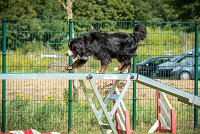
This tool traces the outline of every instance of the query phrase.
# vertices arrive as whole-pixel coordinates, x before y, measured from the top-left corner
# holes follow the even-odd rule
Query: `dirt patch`
[[[65,91],[68,89],[68,80],[7,80],[6,82],[6,86],[7,92],[6,90],[7,98],[8,100],[17,97],[15,96],[19,96],[33,100],[38,100],[42,99],[42,100],[54,98],[54,99],[63,100]],[[175,80],[157,79],[157,80],[181,89],[185,91],[193,93],[194,91],[194,84],[195,84],[193,80]],[[137,96],[140,98],[146,99],[150,99],[154,98],[155,90],[146,86],[139,84],[137,84]],[[112,85],[112,81],[96,81],[97,88],[102,91],[101,92],[102,94],[106,94],[107,92],[106,91],[110,89]],[[74,92],[77,98],[78,95],[78,100],[84,100],[85,98],[82,90],[74,88],[73,92]],[[126,94],[126,98],[132,98],[133,94],[133,85],[131,84]],[[79,83],[76,81],[74,81],[74,86],[79,88]],[[91,88],[88,82],[86,82],[87,88]],[[0,80],[0,85],[2,88],[2,83]],[[199,84],[200,86],[200,81]],[[123,88],[123,83],[122,86]]]

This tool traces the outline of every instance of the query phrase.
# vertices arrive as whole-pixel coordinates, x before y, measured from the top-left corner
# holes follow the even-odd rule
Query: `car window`
[[[169,60],[168,58],[159,58],[161,59],[156,59],[154,62],[155,65],[158,65]]]
[[[182,55],[178,55],[178,56],[173,57],[170,61],[174,62],[175,61],[182,57]]]
[[[181,66],[193,65],[192,64],[194,65],[194,49],[192,49],[187,51],[186,51],[183,53],[177,56],[176,56],[169,61],[173,61],[171,62],[177,61],[179,63],[180,63]],[[198,49],[198,53],[200,54],[200,49]],[[198,59],[200,60],[200,56]]]
[[[163,63],[163,60],[162,59],[158,59],[156,60],[155,61],[155,65],[157,65]]]
[[[180,62],[180,65],[183,66],[188,66],[196,64],[195,63],[195,58],[193,57],[190,57],[186,58]],[[200,56],[198,59],[198,65],[200,65]]]
[[[169,61],[171,59],[169,58],[163,58],[163,62],[162,60],[163,63]]]
[[[188,57],[190,58],[186,58],[180,62],[181,67],[182,66],[187,66],[195,64],[194,63],[194,57]]]
[[[178,63],[185,59],[188,59],[186,58],[191,57],[191,55],[187,55],[183,57],[182,57],[178,60],[177,61]]]
[[[172,58],[170,61],[174,62],[178,60],[179,60],[180,63],[180,59],[186,56],[186,57],[191,56],[194,54],[194,49],[190,49],[192,50],[188,50]],[[199,52],[200,55],[200,48],[198,52]]]

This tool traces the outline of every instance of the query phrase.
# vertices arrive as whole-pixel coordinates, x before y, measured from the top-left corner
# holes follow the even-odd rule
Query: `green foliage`
[[[32,7],[29,1],[25,0],[1,0],[0,3],[0,18],[4,18],[5,17],[9,19],[29,19],[34,18],[36,17],[36,13],[34,9]]]
[[[68,41],[68,37],[67,39],[68,33],[68,25],[67,21],[61,21],[56,20],[48,21],[42,21],[37,19],[35,20],[8,20],[7,23],[7,49],[10,50],[15,50],[19,48],[21,49],[25,49],[27,48],[27,44],[39,44],[37,43],[42,44],[45,46],[52,46],[50,47],[56,50],[60,50],[63,49],[63,48]]]
[[[39,130],[44,131],[55,130],[59,130],[61,125],[57,124],[64,119],[68,118],[67,117],[66,111],[64,106],[61,105],[60,102],[57,102],[53,100],[49,100],[41,104],[41,106],[38,106],[35,110],[34,114],[33,123],[35,127],[34,128],[38,127],[36,128]],[[57,123],[56,125],[49,125],[48,129],[46,126],[47,125],[40,125],[43,124],[49,123],[52,122]]]
[[[45,48],[45,46],[39,42],[35,41],[31,41],[33,42],[29,42],[25,43],[23,47],[20,47],[16,49],[17,52],[24,55],[30,54],[37,53],[41,50],[44,50]]]
[[[135,8],[135,19],[139,20],[148,21],[166,21],[173,20],[176,16],[177,15],[172,13],[173,9],[167,4],[166,5],[165,0],[134,0]]]
[[[68,88],[65,88],[64,91],[63,96],[65,104],[68,105],[69,92]]]
[[[1,10],[0,14],[0,18],[6,17],[8,19],[31,19],[36,18],[44,20],[45,19],[67,19],[67,15],[66,14],[58,0],[18,0],[1,0],[0,3],[0,10]]]
[[[179,20],[185,21],[194,20],[199,20],[200,18],[199,14],[200,12],[200,1],[198,0],[190,0],[192,1],[184,0],[172,0],[168,1],[166,0],[166,3],[174,9],[173,11],[175,11],[172,13],[178,14],[176,19]]]
[[[62,6],[59,2],[58,0],[29,0],[31,4],[37,15],[36,17],[42,20],[49,20],[47,19],[54,20],[63,19],[66,20],[67,18],[67,16],[65,10],[63,10]]]
[[[17,97],[7,102],[7,130],[21,130],[33,128],[41,132],[53,131],[60,132],[67,132],[67,115],[68,117],[67,109],[67,105],[61,101],[57,101],[52,98],[47,100],[32,100],[23,95],[18,94]],[[92,114],[89,104],[85,99],[81,101],[73,103],[73,126],[72,131],[75,133],[82,133],[80,134],[99,132],[100,130],[98,126],[97,122],[95,118]],[[137,131],[140,133],[146,133],[146,129],[143,128],[149,128],[155,123],[156,117],[156,103],[155,99],[150,100],[152,101],[138,99],[137,108],[137,125],[138,123]],[[176,110],[176,114],[179,120],[176,125],[180,127],[178,133],[182,133],[182,131],[186,132],[185,128],[182,128],[182,121],[186,121],[185,120],[186,115],[190,115],[191,118],[193,114],[191,106],[186,105],[182,103],[178,104],[173,103]],[[132,107],[132,100],[126,100],[126,106]],[[188,130],[188,132],[194,133],[199,132],[198,128],[197,131]],[[134,119],[133,118],[132,112],[130,108],[130,119]]]
[[[33,128],[41,132],[53,131],[60,132],[64,132],[68,131],[63,129],[67,129],[67,116],[68,118],[67,107],[68,105],[59,101],[57,101],[53,100],[53,98],[46,100],[32,100],[23,95],[18,94],[16,98],[12,99],[7,105],[7,110],[10,114],[7,114],[7,122],[10,122],[7,126],[8,131],[9,130],[17,130],[21,129],[21,130]],[[73,113],[74,111],[73,121],[76,125],[72,126],[76,128],[77,123],[81,125],[83,126],[81,127],[87,127],[80,123],[85,122],[92,123],[92,126],[96,128],[98,125],[96,120],[93,115],[88,115],[88,112],[91,112],[90,109],[89,103],[86,101],[81,101],[79,102],[74,102],[73,105]],[[88,130],[83,130],[85,131],[81,133],[86,133],[87,131]]]
[[[20,127],[25,128],[23,129],[28,129],[27,124],[23,123],[26,122],[30,119],[34,117],[29,113],[33,110],[28,106],[32,104],[26,99],[21,96],[19,96],[15,98],[16,99],[11,100],[7,107],[8,111],[10,111],[10,113],[9,113],[7,118],[8,122],[9,122],[8,127],[11,130],[17,129],[19,126],[20,123]]]
[[[172,20],[176,18],[176,14],[171,12],[175,9],[172,9],[165,1],[157,0],[152,0],[148,1],[144,0],[143,1],[139,0],[102,0],[98,1],[92,0],[84,1],[86,0],[79,0],[74,2],[73,9],[74,17],[75,19],[92,20],[133,20],[154,21],[167,21]]]
[[[0,1],[0,7],[1,11],[0,14],[0,18],[2,18],[6,17],[7,21],[6,25],[7,27],[7,44],[8,42],[7,48],[12,50],[16,50],[18,48],[23,48],[26,43],[27,42],[31,42],[35,40],[36,41],[41,42],[44,44],[50,44],[50,46],[54,49],[59,50],[63,48],[63,43],[69,42],[67,40],[67,34],[68,26],[67,17],[65,12],[62,7],[62,5],[58,2],[60,1],[44,0],[28,0],[30,1],[24,0],[2,0],[4,1]],[[49,21],[41,21],[44,19],[49,19]],[[59,19],[64,21],[55,21]],[[2,48],[1,46],[0,51]]]
[[[17,96],[15,99],[11,100],[9,104],[7,106],[9,113],[7,117],[7,119],[9,123],[7,126],[7,129],[10,130],[16,130],[21,129],[23,130],[33,128],[39,131],[43,131],[43,132],[51,130],[51,131],[55,130],[60,131],[62,131],[62,125],[58,124],[61,123],[59,122],[66,118],[67,114],[66,113],[65,106],[64,106],[59,102],[51,100],[47,100],[41,103],[34,102],[29,100],[29,99],[24,98],[24,96]],[[51,123],[50,122],[58,123],[55,125],[48,125],[47,127],[47,123]]]
[[[135,9],[132,0],[104,0],[100,1],[92,0],[84,1],[86,0],[79,0],[74,2],[73,7],[74,18],[76,19],[93,20],[115,20],[133,20],[134,16],[134,11]]]
[[[81,20],[132,20],[155,21],[162,21],[185,20],[183,21],[192,20],[196,20],[200,19],[199,17],[200,7],[200,2],[197,0],[190,1],[184,0],[170,0],[172,1],[166,0],[75,0],[73,4],[73,15],[74,19]],[[35,18],[43,20],[50,19],[50,20],[57,19],[67,20],[67,15],[65,10],[62,6],[59,0],[0,0],[0,18],[5,17],[11,19],[35,19]]]

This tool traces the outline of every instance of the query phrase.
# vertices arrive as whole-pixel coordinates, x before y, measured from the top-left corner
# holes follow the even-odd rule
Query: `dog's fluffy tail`
[[[136,25],[134,29],[135,29],[135,32],[133,34],[134,38],[136,41],[137,42],[138,42],[145,39],[147,34],[147,31],[145,26],[143,25]]]

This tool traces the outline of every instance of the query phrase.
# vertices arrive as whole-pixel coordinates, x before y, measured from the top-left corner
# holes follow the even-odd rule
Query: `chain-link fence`
[[[65,133],[71,132],[75,134],[96,133],[101,133],[100,129],[87,101],[82,90],[79,89],[79,83],[73,80],[73,90],[72,107],[67,107],[71,102],[69,96],[69,80],[7,80],[0,82],[2,89],[1,100],[1,106],[5,109],[6,114],[1,110],[2,115],[6,115],[6,117],[1,116],[1,130],[6,126],[6,131],[33,128],[39,131],[55,131]],[[134,32],[134,26],[138,24],[142,24],[146,26],[147,30],[147,38],[141,42],[135,57],[137,64],[133,65],[131,72],[135,66],[138,73],[181,89],[191,93],[198,93],[199,87],[196,87],[198,80],[195,80],[194,68],[195,46],[195,38],[200,39],[195,36],[196,26],[194,22],[157,22],[123,21],[87,21],[73,20],[72,37],[76,37],[83,33],[95,31],[106,32],[110,33],[117,32],[123,32],[130,33]],[[1,41],[6,44],[6,54],[1,50],[0,67],[3,73],[61,73],[69,62],[65,53],[68,48],[69,32],[68,21],[52,20],[45,21],[37,20],[5,20],[1,26],[2,30],[6,36],[6,41],[1,32]],[[126,105],[129,110],[130,114],[131,125],[137,133],[146,133],[155,122],[157,118],[157,111],[155,89],[140,84],[136,84],[136,98],[133,97],[134,89],[133,83],[129,88],[124,98]],[[167,95],[172,105],[176,109],[177,127],[177,132],[194,132],[192,128],[196,127],[199,131],[200,125],[196,122],[200,117],[194,107],[183,103],[179,102],[177,98],[169,95]],[[96,73],[100,68],[100,61],[90,57],[87,63],[80,69],[73,73]],[[111,87],[113,81],[96,81],[96,84],[103,97]],[[119,64],[117,60],[113,60],[107,71],[109,73],[115,73],[114,68]],[[133,103],[136,102],[136,113],[134,113]],[[71,111],[68,108],[72,109],[72,117],[69,117]],[[1,47],[4,47],[2,42]],[[123,86],[123,81],[120,86]]]

